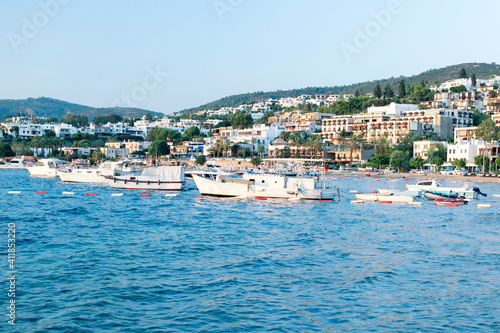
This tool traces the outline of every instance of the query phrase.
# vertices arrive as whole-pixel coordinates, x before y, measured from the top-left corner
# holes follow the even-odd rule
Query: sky
[[[500,63],[500,44],[495,36],[500,8],[499,0],[456,1],[366,0],[349,1],[321,0],[92,0],[54,0],[24,1],[0,0],[0,99],[20,99],[43,96],[94,107],[131,106],[168,114],[207,103],[230,95],[259,91],[285,90],[315,86],[334,86],[420,73],[430,69],[469,62]]]

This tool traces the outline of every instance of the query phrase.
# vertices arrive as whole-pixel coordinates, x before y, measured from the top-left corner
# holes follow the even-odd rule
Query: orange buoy
[[[97,194],[91,193],[87,193],[84,195],[89,196],[97,196]]]
[[[265,197],[254,197],[254,199],[259,200],[267,200],[267,198]]]
[[[152,195],[148,194],[139,194],[139,197],[149,197]]]
[[[47,192],[35,192],[35,194],[47,194]]]

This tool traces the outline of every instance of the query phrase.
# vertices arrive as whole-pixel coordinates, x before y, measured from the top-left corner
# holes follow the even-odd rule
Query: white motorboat
[[[381,193],[375,191],[371,193],[356,193],[355,195],[358,200],[369,201],[389,202],[393,202],[406,203],[413,202],[414,197],[411,193],[407,194],[395,193]]]
[[[467,198],[476,198],[478,193],[481,191],[477,188],[472,189],[474,190],[469,190],[469,186],[466,184],[462,187],[446,187],[442,185],[438,182],[432,179],[430,180],[420,181],[416,184],[411,185],[409,184],[406,185],[407,189],[411,191],[421,191],[425,193],[430,191],[434,192],[438,194],[444,194],[448,195],[453,194],[457,194],[462,195]]]
[[[184,167],[180,166],[161,166],[157,167],[153,167],[145,168],[139,176],[130,175],[128,176],[106,176],[107,183],[113,188],[130,189],[153,190],[180,191],[185,181],[184,174]]]
[[[243,173],[241,172],[235,172],[225,171],[221,169],[216,167],[206,166],[206,167],[190,169],[185,171],[186,178],[191,179],[193,175],[197,175],[206,178],[214,178],[219,175],[228,176],[240,175]]]
[[[204,195],[238,197],[269,198],[294,198],[318,200],[332,200],[334,196],[338,196],[338,189],[334,184],[332,180],[321,180],[317,178],[301,178],[269,174],[246,174],[240,178],[224,176],[218,176],[213,179],[209,179],[193,174],[193,178],[200,193]]]
[[[47,177],[54,178],[57,176],[57,172],[61,170],[65,170],[69,164],[68,162],[63,160],[52,158],[46,159],[41,159],[33,166],[27,168],[31,176]]]
[[[395,195],[399,196],[403,195],[416,197],[422,195],[422,192],[420,191],[412,191],[406,190],[406,191],[387,189],[378,189],[378,192],[382,194],[382,193],[386,193]]]
[[[9,160],[6,159],[4,163],[0,162],[0,169],[24,169],[28,166],[28,162],[24,157],[19,158],[15,157]]]
[[[117,168],[120,166],[121,162],[112,162],[106,161],[98,166],[97,168],[81,168],[83,169],[75,168],[71,169],[66,172],[61,171],[57,173],[61,180],[67,182],[74,182],[97,183],[107,183],[106,176],[115,176]]]

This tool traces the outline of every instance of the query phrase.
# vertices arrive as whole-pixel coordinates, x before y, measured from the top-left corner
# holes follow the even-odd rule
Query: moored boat
[[[465,199],[465,197],[456,193],[451,193],[447,194],[431,191],[425,191],[423,195],[427,198],[432,200],[439,199],[445,200],[450,199]]]
[[[129,176],[107,176],[106,179],[108,184],[113,188],[130,189],[153,190],[176,191],[180,191],[185,181],[184,174],[184,167],[180,166],[160,166],[158,167],[153,167],[145,168],[140,175],[136,176],[131,175]]]
[[[401,194],[401,195],[393,193],[382,193],[374,191],[375,192],[369,193],[360,193],[355,194],[356,198],[360,200],[368,201],[391,202],[405,203],[412,202],[413,202],[414,195],[405,195]]]
[[[57,174],[62,181],[69,182],[101,183],[106,183],[106,176],[114,176],[118,174],[116,172],[121,163],[122,162],[111,162],[107,161],[99,165],[100,166],[96,168],[76,168],[70,169],[66,172],[60,171]]]
[[[461,187],[447,187],[442,185],[438,182],[432,179],[430,180],[420,181],[416,184],[407,184],[406,186],[408,190],[413,191],[421,191],[425,194],[425,193],[430,191],[436,194],[441,194],[446,195],[451,193],[455,193],[463,196],[469,199],[476,198],[479,191],[479,189],[475,188],[473,190],[469,190],[468,184]]]
[[[24,156],[20,158],[16,157],[10,159],[6,158],[0,162],[0,169],[26,169],[30,162],[24,158]]]
[[[463,205],[467,204],[467,200],[461,199],[435,199],[434,201],[435,205],[444,206],[456,206]]]
[[[63,160],[52,158],[46,159],[41,159],[33,166],[27,168],[31,176],[47,177],[52,178],[56,178],[58,170],[64,170],[69,164],[68,162]]]
[[[321,180],[317,177],[311,178],[305,178],[291,177],[282,175],[264,174],[244,174],[241,178],[222,176],[218,176],[212,179],[208,179],[197,175],[192,175],[198,189],[202,195],[238,197],[279,198],[295,198],[317,200],[331,200],[338,195],[338,189],[334,184],[332,180]]]

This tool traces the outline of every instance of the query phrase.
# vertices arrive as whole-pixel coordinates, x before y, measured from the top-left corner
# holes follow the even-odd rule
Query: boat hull
[[[334,187],[318,189],[296,188],[271,188],[257,185],[253,183],[248,184],[232,182],[223,182],[211,179],[207,179],[196,175],[192,175],[199,192],[203,195],[230,197],[241,197],[274,198],[294,198],[314,200],[332,200],[338,193],[336,188]]]
[[[467,204],[467,201],[462,199],[435,199],[434,201],[435,205],[444,206],[454,206],[463,205]]]
[[[182,181],[152,181],[136,179],[125,178],[115,177],[105,179],[110,187],[118,189],[126,189],[149,190],[172,191],[177,191],[181,190],[183,183]]]
[[[57,170],[55,169],[48,169],[33,167],[28,167],[27,169],[29,172],[31,176],[39,177],[54,178],[57,176]]]
[[[75,173],[74,171],[72,172],[58,172],[57,174],[62,181],[67,182],[71,182],[92,183],[106,183],[106,178],[100,175],[94,174]]]
[[[436,197],[432,199],[441,198],[443,198],[443,196],[456,195],[460,195],[466,198],[467,199],[476,199],[477,197],[477,192],[470,190],[459,189],[459,191],[451,191],[450,188],[445,188],[443,189],[439,188],[435,188],[437,189],[427,190],[422,190],[423,194],[427,197],[427,193],[431,193],[437,195],[441,195],[441,197]]]

